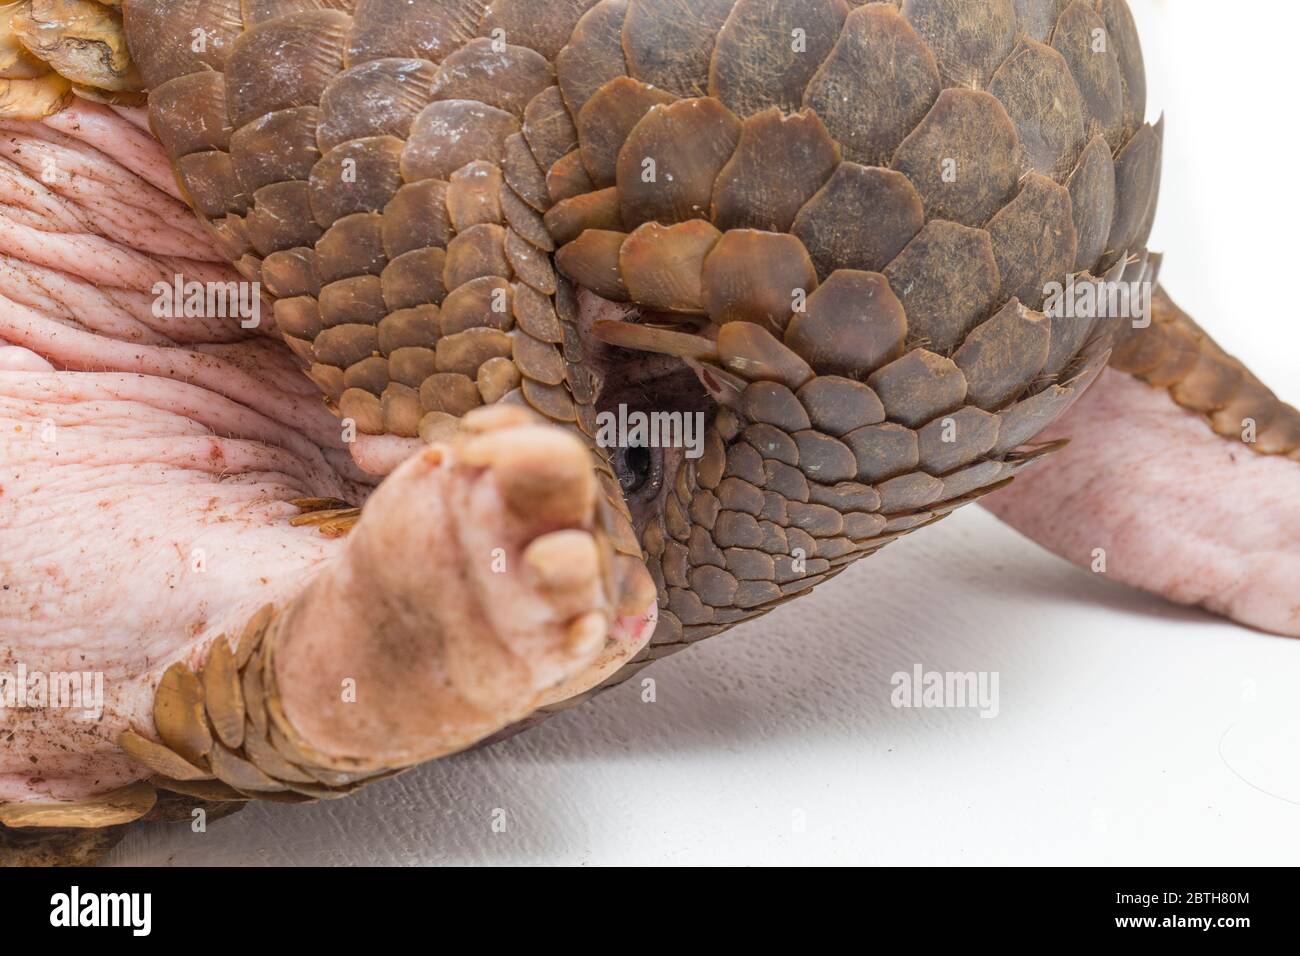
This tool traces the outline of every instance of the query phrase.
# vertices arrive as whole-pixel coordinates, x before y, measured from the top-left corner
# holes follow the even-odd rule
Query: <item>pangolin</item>
[[[257,530],[227,544],[247,549],[234,571],[249,596],[217,606],[183,581],[139,634],[149,593],[90,608],[103,640],[19,628],[41,596],[18,572],[2,613],[6,666],[50,671],[116,646],[104,718],[89,729],[61,715],[8,709],[0,846],[10,862],[92,861],[129,823],[264,798],[294,803],[337,797],[419,762],[493,739],[624,680],[650,663],[800,596],[861,558],[1001,488],[1066,442],[1039,437],[1101,376],[1122,413],[1153,401],[1195,421],[1206,447],[1243,441],[1270,468],[1300,461],[1300,418],[1156,289],[1149,309],[1097,309],[1097,296],[1153,289],[1160,259],[1146,249],[1158,202],[1163,124],[1148,123],[1142,50],[1126,0],[124,0],[32,0],[0,6],[0,106],[11,148],[5,200],[35,216],[94,214],[96,243],[70,247],[87,302],[138,316],[155,277],[238,279],[265,294],[267,316],[244,352],[230,320],[193,314],[130,336],[105,321],[91,331],[128,348],[78,360],[79,321],[0,325],[6,419],[67,429],[123,415],[119,402],[186,411],[181,431],[145,415],[151,464],[209,452],[201,473],[244,476]],[[76,177],[135,177],[159,208],[181,196],[203,225],[151,210],[142,241],[123,237],[148,202],[101,206],[75,191]],[[29,306],[53,267],[17,219],[5,238],[5,296]],[[1030,528],[1081,470],[1050,470],[1001,493],[996,510]],[[47,518],[37,474],[51,459],[11,449],[4,480]],[[606,425],[640,413],[680,429],[677,445],[609,437]],[[305,371],[347,438],[327,441],[299,375]],[[1295,619],[1223,605],[1227,613],[1270,630],[1300,632]],[[426,587],[396,584],[413,566],[428,566]],[[1093,308],[1065,307],[1074,289],[1093,289]],[[77,148],[97,158],[59,178]],[[284,394],[248,398],[270,381]]]

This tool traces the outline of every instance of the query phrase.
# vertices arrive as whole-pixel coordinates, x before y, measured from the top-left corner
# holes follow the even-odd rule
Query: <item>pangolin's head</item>
[[[659,591],[660,626],[642,660],[660,656],[805,592],[856,559],[994,489],[1045,450],[1028,444],[1080,394],[1106,361],[1116,325],[1048,304],[1072,276],[1149,281],[1156,263],[1145,251],[1158,185],[1161,129],[1146,124],[1142,55],[1126,0],[915,0],[863,4],[826,0],[133,0],[121,4],[140,79],[120,62],[113,6],[66,1],[8,4],[5,13],[69,52],[15,94],[60,97],[72,83],[119,92],[148,88],[151,120],[189,197],[237,268],[273,296],[275,325],[341,415],[369,434],[435,437],[481,403],[520,402],[590,440],[622,551],[643,554]],[[73,40],[91,24],[104,33],[75,55]]]

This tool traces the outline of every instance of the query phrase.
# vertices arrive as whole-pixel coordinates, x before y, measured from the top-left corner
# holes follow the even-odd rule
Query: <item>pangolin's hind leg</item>
[[[1047,437],[1071,439],[1067,448],[986,501],[989,508],[1009,524],[1061,556],[1182,604],[1198,605],[1252,627],[1300,637],[1300,411],[1280,401],[1239,362],[1227,355],[1160,289],[1154,297],[1151,327],[1133,333],[1118,347],[1104,375]]]

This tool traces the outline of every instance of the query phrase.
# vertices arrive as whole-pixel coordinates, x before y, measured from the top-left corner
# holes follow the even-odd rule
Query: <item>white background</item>
[[[652,667],[658,702],[643,704],[636,681],[492,749],[428,765],[346,801],[307,807],[256,805],[196,836],[183,823],[137,827],[110,859],[120,864],[811,863],[924,864],[1070,863],[1159,864],[1297,863],[1300,857],[1300,643],[1254,633],[1131,591],[1062,563],[974,508],[892,547],[803,601]],[[1290,284],[1296,277],[1295,60],[1300,8],[1271,1],[1264,16],[1226,16],[1216,0],[1131,0],[1145,41],[1152,117],[1167,112],[1164,189],[1153,247],[1167,252],[1163,281],[1180,304],[1291,402],[1300,403],[1300,328]],[[895,710],[889,704],[890,676],[919,662],[929,669],[999,671],[1002,713],[990,721],[971,711]],[[495,808],[505,810],[506,833],[490,829]]]

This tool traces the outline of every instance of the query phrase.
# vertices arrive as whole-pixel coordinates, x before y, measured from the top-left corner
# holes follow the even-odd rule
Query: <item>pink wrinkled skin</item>
[[[457,581],[442,497],[470,487],[445,469],[406,467],[348,539],[333,539],[289,525],[294,497],[334,497],[362,504],[378,480],[422,445],[379,439],[348,447],[339,422],[268,325],[244,330],[234,318],[159,318],[152,311],[156,281],[238,281],[177,194],[169,168],[138,116],[83,103],[43,123],[0,123],[0,633],[0,672],[92,670],[104,673],[104,712],[97,721],[63,708],[0,709],[0,800],[78,799],[148,775],[116,747],[116,736],[129,726],[150,731],[153,690],[162,672],[177,659],[198,663],[215,637],[234,631],[265,602],[286,603],[310,581],[337,606],[346,584],[368,570],[355,543],[398,538],[408,547],[385,582],[395,606],[418,605],[446,630],[465,625],[443,595],[479,593]],[[284,668],[309,675],[336,664],[373,689],[395,662],[376,651],[363,621],[349,628],[339,612],[314,625],[306,640],[285,641]],[[558,660],[547,646],[520,645],[522,705],[553,684],[596,677],[637,649],[654,629],[653,611],[615,627],[606,651]],[[540,639],[555,629],[534,579],[515,569],[479,582],[494,593],[489,603]],[[498,530],[498,543],[510,545],[514,531],[488,474],[478,480],[463,520]],[[385,733],[418,737],[438,713],[437,701],[419,699]],[[397,661],[406,674],[439,673],[440,649],[428,648],[428,658]],[[311,723],[316,703],[289,688],[285,703]],[[326,720],[321,722],[325,742],[345,748],[352,741]],[[427,693],[464,692],[454,679]]]

